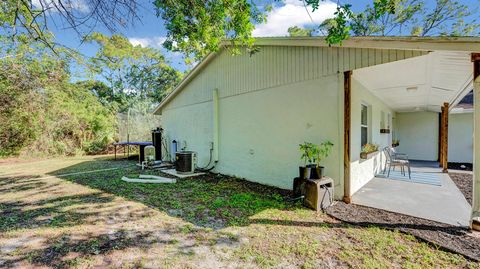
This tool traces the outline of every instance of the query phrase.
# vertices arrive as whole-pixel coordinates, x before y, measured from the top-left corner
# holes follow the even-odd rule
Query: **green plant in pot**
[[[302,154],[300,159],[304,160],[305,166],[299,168],[300,178],[307,179],[318,179],[324,177],[324,167],[320,165],[321,161],[329,156],[333,147],[333,143],[329,141],[325,141],[319,145],[307,142],[300,144],[300,150]]]
[[[370,143],[366,143],[368,144],[363,145],[361,150],[360,157],[362,159],[367,159],[369,155],[370,154],[374,152],[378,151],[379,147],[378,145]]]
[[[400,140],[398,139],[393,139],[392,142],[392,146],[395,147],[399,146]]]
[[[305,143],[299,145],[299,149],[301,153],[301,158],[304,162],[304,166],[300,166],[299,169],[299,177],[303,179],[308,179],[310,178],[311,170],[315,166],[313,162],[314,154],[313,149],[314,145],[315,144],[307,142],[303,142]]]

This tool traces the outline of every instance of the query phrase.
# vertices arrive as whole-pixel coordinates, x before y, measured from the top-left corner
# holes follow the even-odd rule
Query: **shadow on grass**
[[[142,170],[131,161],[122,160],[118,161],[102,158],[94,161],[85,162],[49,173],[63,179],[142,203],[148,206],[165,212],[171,216],[178,217],[201,227],[220,228],[228,226],[239,226],[248,225],[251,216],[267,209],[275,209],[286,210],[299,207],[291,203],[284,202],[284,198],[291,195],[291,192],[231,177],[215,174],[208,174],[191,178],[178,179],[176,184],[154,184],[128,183],[120,180],[122,176],[136,177],[140,174],[151,174],[172,177],[157,170]],[[77,172],[111,168],[120,167],[116,170],[100,171],[95,173],[68,175]]]
[[[176,184],[151,184],[129,183],[119,180],[123,176],[130,176],[135,177],[142,173],[148,173],[170,177],[158,171],[142,170],[135,166],[128,166],[123,169],[104,171],[92,174],[83,174],[59,177],[64,179],[137,201],[165,212],[171,216],[178,217],[202,227],[221,228],[228,226],[242,226],[255,223],[260,224],[269,224],[297,226],[339,227],[344,224],[339,224],[311,221],[313,222],[290,221],[250,218],[266,209],[292,210],[300,207],[301,205],[283,201],[285,197],[290,196],[292,192],[227,176],[215,174],[208,174],[192,178],[178,179]],[[444,227],[440,225],[426,225],[415,223],[410,224],[393,222],[389,223],[363,222],[353,223],[362,227],[374,226],[390,229],[398,227],[403,227],[412,229],[447,232],[453,234],[465,233],[465,229],[457,229],[450,227]],[[108,159],[100,159],[93,162],[87,162],[56,171],[52,175],[68,174],[72,171],[87,171],[93,168],[107,168],[115,166],[119,163]],[[124,166],[133,162],[122,161]]]
[[[0,209],[2,213],[2,221],[0,221],[0,232],[9,231],[19,229],[46,227],[61,227],[77,225],[85,222],[86,217],[98,215],[98,212],[84,212],[78,210],[81,205],[102,204],[112,201],[112,197],[106,197],[100,193],[65,196],[32,201],[33,202],[17,201],[8,201],[0,202]],[[39,192],[47,191],[49,190],[40,188]],[[19,189],[13,188],[11,192],[19,191]],[[77,207],[70,209],[67,208],[74,205]]]
[[[36,189],[40,189],[48,185],[47,183],[36,180],[37,177],[31,178],[33,177],[17,176],[15,177],[0,177],[0,194],[25,191]]]
[[[464,235],[468,230],[462,227],[442,226],[430,225],[426,224],[404,223],[392,223],[370,222],[348,222],[332,223],[326,222],[304,221],[279,220],[269,219],[255,219],[250,222],[252,223],[259,224],[304,227],[336,228],[365,228],[371,227],[382,228],[392,230],[397,230],[402,228],[436,232],[442,232],[447,233],[453,235]]]
[[[131,226],[126,229],[108,231],[112,217],[118,224],[142,219],[151,211],[142,206],[137,212],[130,210],[123,215],[118,213],[119,203],[112,203],[116,195],[135,201],[202,227],[221,228],[228,226],[241,226],[253,224],[278,225],[297,227],[360,228],[367,226],[390,228],[400,224],[359,222],[352,225],[341,222],[329,222],[315,221],[283,220],[282,216],[274,215],[297,209],[300,205],[285,202],[283,198],[291,195],[291,192],[226,176],[211,174],[192,178],[178,179],[176,184],[149,184],[129,183],[119,180],[123,176],[134,177],[144,173],[168,176],[158,171],[142,171],[131,161],[116,161],[106,158],[99,158],[93,161],[87,161],[52,172],[51,176],[99,190],[81,194],[68,193],[78,186],[71,184],[64,184],[56,179],[50,182],[40,179],[22,177],[12,178],[0,178],[0,194],[10,195],[8,199],[0,199],[0,209],[2,216],[0,223],[0,232],[28,228],[46,227],[51,228],[89,224],[96,228],[98,222],[104,229],[90,235],[83,233],[81,238],[72,232],[50,235],[41,248],[35,250],[6,255],[2,265],[2,255],[0,250],[0,266],[14,266],[25,261],[35,266],[45,266],[61,268],[74,266],[83,259],[101,259],[95,255],[110,253],[117,250],[126,250],[121,254],[129,255],[130,249],[134,248],[147,250],[156,244],[163,248],[174,244],[178,255],[186,255],[199,245],[209,246],[221,242],[232,245],[235,240],[226,235],[215,232],[213,236],[205,236],[205,240],[199,243],[197,238],[203,238],[204,234],[195,234],[194,228],[176,227],[172,230],[162,228],[163,235],[156,234],[155,228]],[[14,200],[15,193],[26,193],[40,196],[30,199]],[[108,255],[104,255],[101,267],[113,266],[114,261],[110,260]],[[434,230],[440,228],[427,225],[416,229]],[[83,174],[78,172],[118,168]],[[267,214],[256,215],[265,210]],[[71,185],[66,190],[64,185]],[[51,196],[43,197],[51,192]],[[190,236],[196,240],[189,240]]]

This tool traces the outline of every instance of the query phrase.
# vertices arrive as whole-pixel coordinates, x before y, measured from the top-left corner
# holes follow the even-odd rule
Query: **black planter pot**
[[[303,166],[299,167],[299,177],[302,179],[321,179],[324,175],[324,167],[322,166],[318,167],[314,165],[306,165],[308,166]]]
[[[299,169],[299,178],[304,179],[309,179],[311,174],[311,168],[307,166],[306,167],[304,166],[300,166]]]
[[[317,167],[311,168],[310,177],[310,179],[319,179],[323,178],[324,174],[324,167],[322,166]]]

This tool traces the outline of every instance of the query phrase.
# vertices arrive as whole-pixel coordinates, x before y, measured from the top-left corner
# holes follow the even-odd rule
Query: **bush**
[[[15,59],[19,61],[26,61],[19,64],[14,61],[0,61],[0,123],[0,156],[13,156],[17,155],[31,156],[72,155],[87,153],[98,152],[104,149],[113,141],[116,131],[116,122],[115,111],[103,105],[93,93],[88,88],[68,82],[68,73],[64,68],[61,62],[51,62],[45,59]]]

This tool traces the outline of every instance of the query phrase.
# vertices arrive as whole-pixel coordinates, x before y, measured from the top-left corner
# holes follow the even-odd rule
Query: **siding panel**
[[[164,107],[165,110],[206,102],[212,99],[212,90],[218,87],[220,99],[249,92],[318,78],[340,72],[362,68],[370,66],[424,55],[429,52],[422,51],[387,50],[375,49],[345,48],[309,47],[264,46],[256,53],[250,56],[244,49],[239,56],[232,56],[228,50],[224,49],[195,77],[190,80],[183,90]]]

